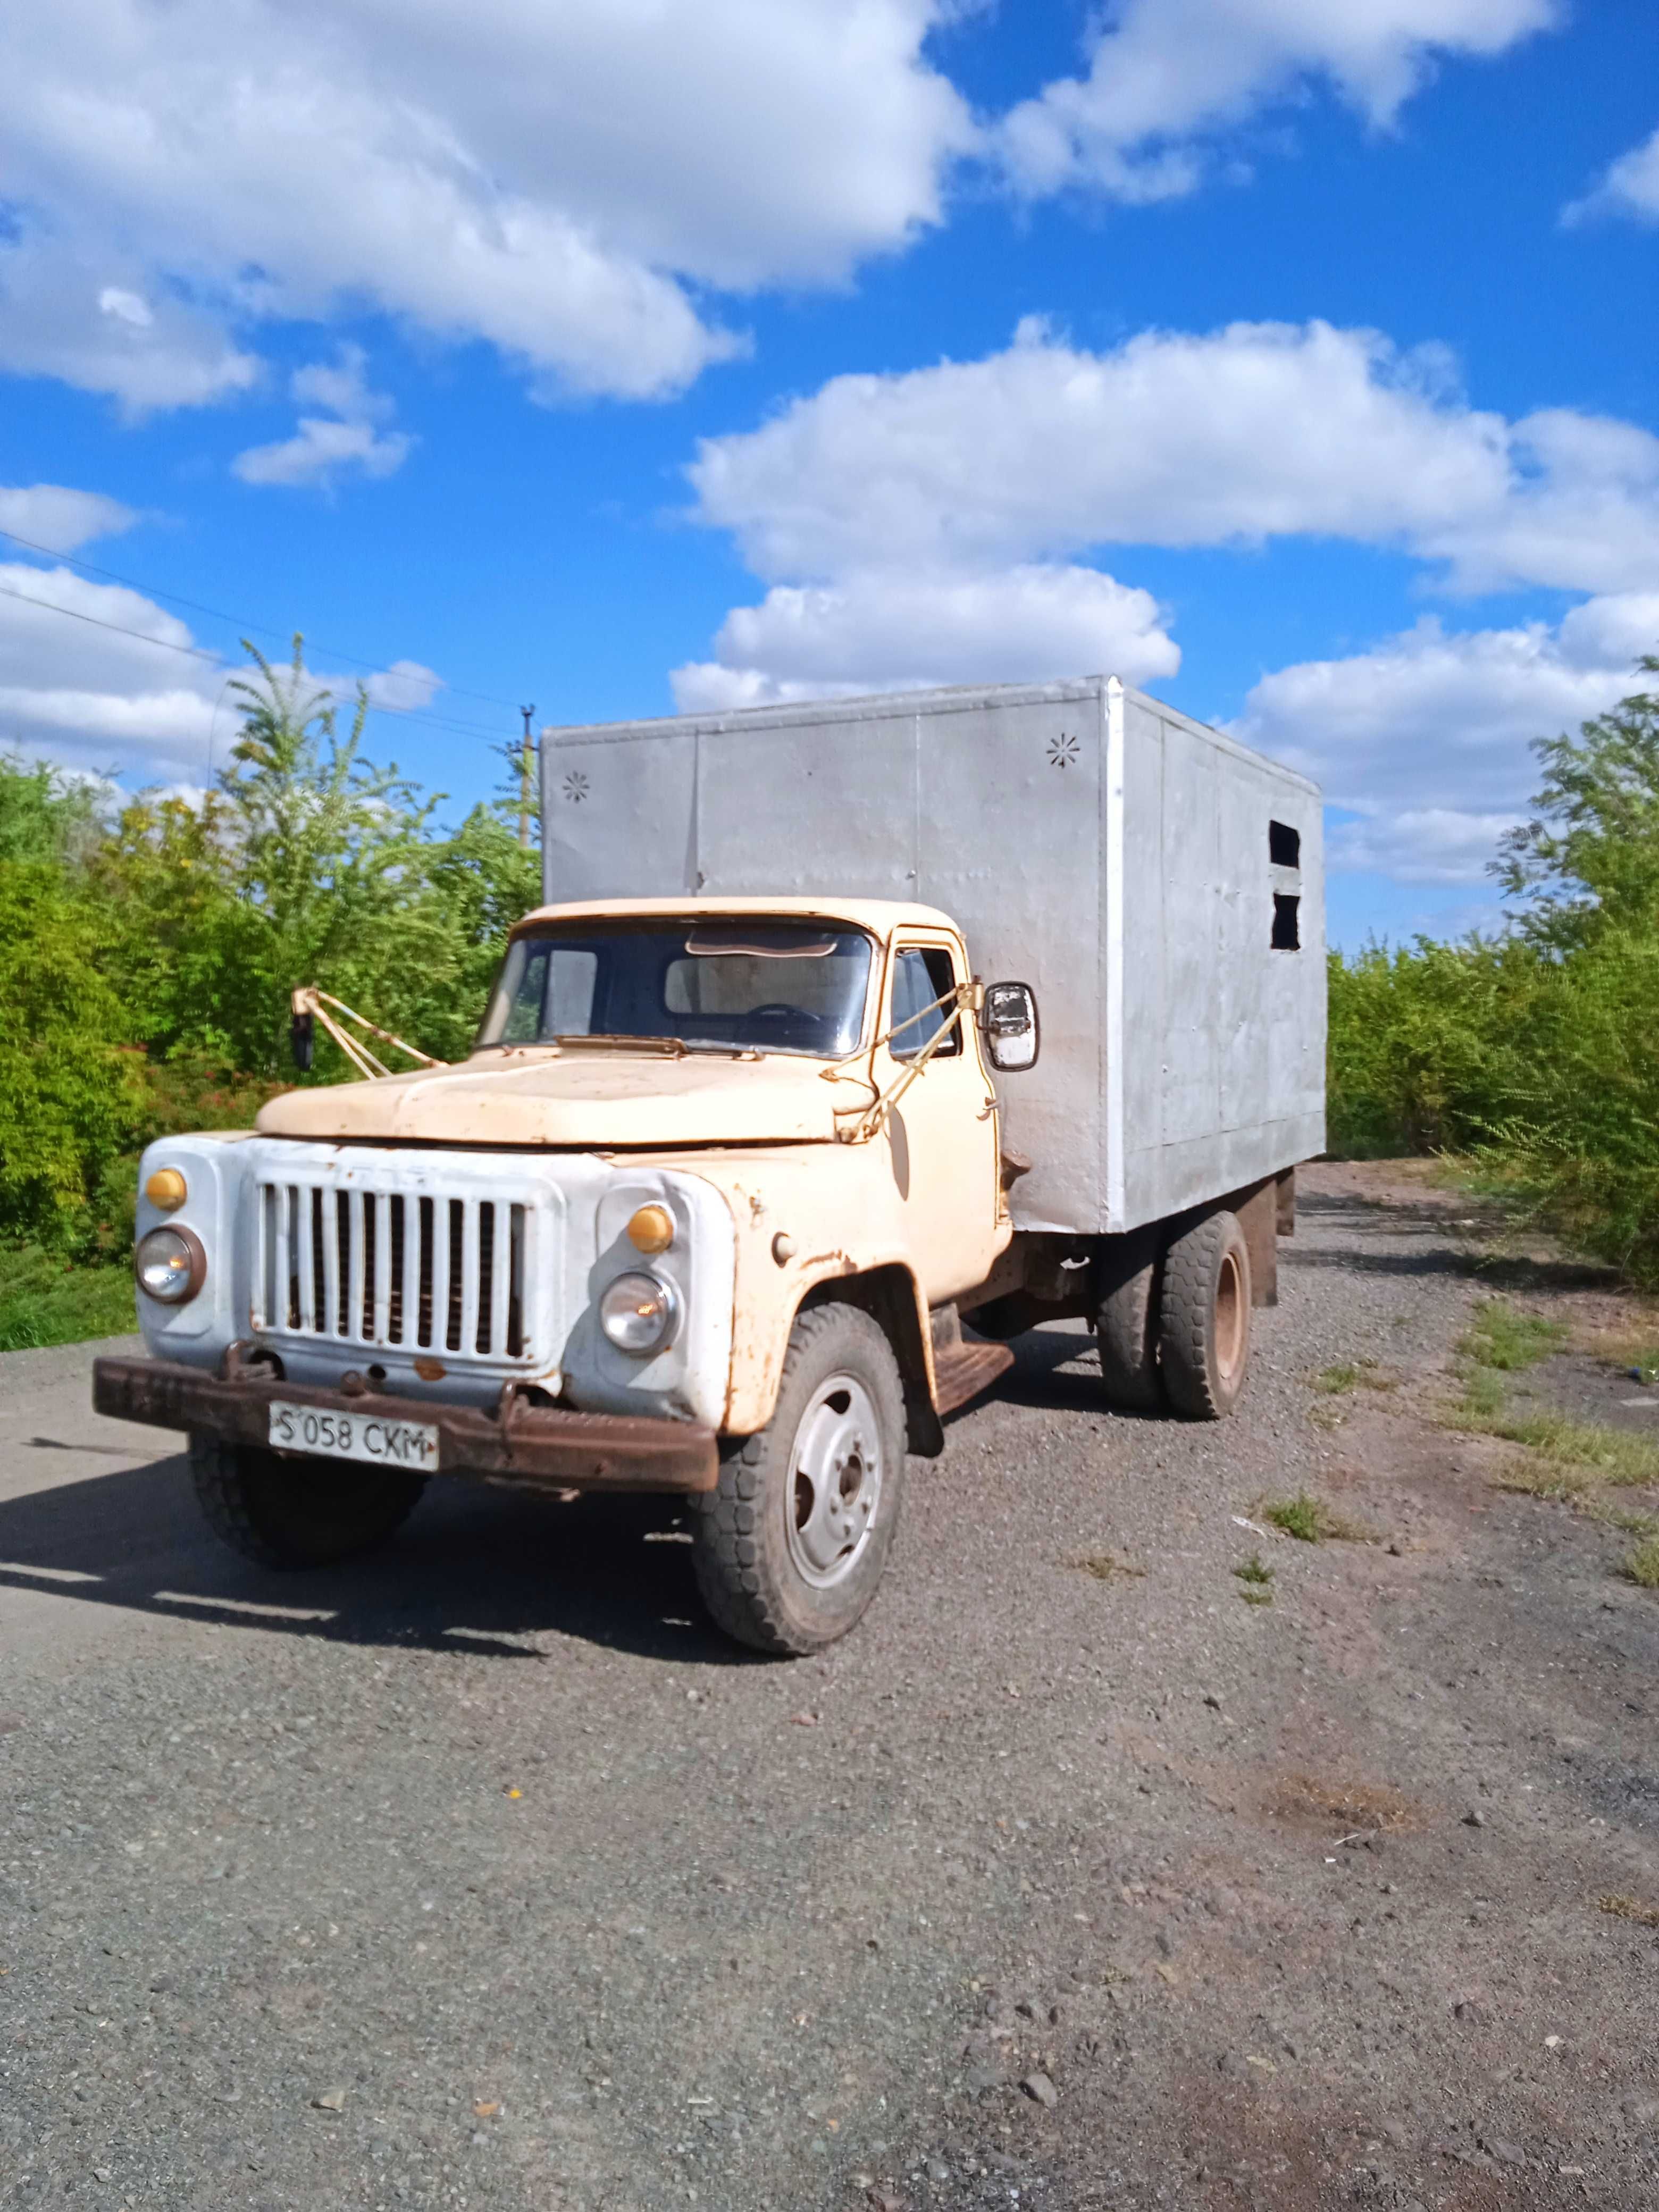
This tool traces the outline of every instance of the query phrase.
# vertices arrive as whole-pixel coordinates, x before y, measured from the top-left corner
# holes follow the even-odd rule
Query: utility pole
[[[524,725],[520,764],[520,786],[519,825],[519,844],[522,848],[529,846],[529,825],[533,748],[531,726],[536,707],[532,704],[520,707]]]

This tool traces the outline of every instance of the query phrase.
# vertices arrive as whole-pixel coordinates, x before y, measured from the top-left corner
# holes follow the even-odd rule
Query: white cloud
[[[0,529],[55,552],[73,553],[84,544],[100,538],[118,534],[131,527],[138,518],[133,510],[105,495],[51,484],[0,487]]]
[[[115,393],[129,409],[195,403],[246,386],[256,366],[224,333],[265,317],[317,318],[364,302],[447,340],[483,339],[556,389],[643,398],[675,391],[740,343],[703,304],[704,290],[842,283],[864,257],[897,247],[939,216],[943,171],[975,138],[965,103],[921,51],[946,0],[611,0],[603,6],[550,7],[531,0],[414,0],[392,9],[381,0],[14,0],[0,83],[0,189],[18,234],[0,252],[0,364]]]
[[[1442,55],[1491,57],[1559,20],[1556,0],[1126,0],[1091,30],[1088,74],[1057,81],[1005,117],[997,133],[1002,159],[1017,189],[1033,196],[1083,185],[1132,204],[1176,197],[1195,189],[1213,164],[1213,139],[1278,104],[1304,97],[1310,82],[1328,83],[1375,128],[1387,128]]]
[[[1659,127],[1646,140],[1614,160],[1590,191],[1563,210],[1562,222],[1569,227],[1600,216],[1623,216],[1647,224],[1659,223]]]
[[[1068,559],[1108,544],[1248,545],[1288,535],[1333,537],[1405,550],[1449,564],[1453,582],[1479,590],[1511,580],[1601,592],[1640,587],[1659,574],[1659,438],[1629,424],[1555,410],[1510,422],[1463,401],[1437,349],[1402,354],[1376,331],[1243,323],[1206,335],[1146,331],[1105,355],[1079,350],[1031,319],[1001,354],[903,374],[841,375],[756,430],[703,441],[690,471],[701,520],[733,532],[752,569],[770,581],[832,581],[852,573],[914,564],[938,572]]]
[[[0,749],[53,760],[79,774],[120,774],[128,782],[200,781],[225,764],[238,723],[228,682],[247,670],[201,648],[187,625],[133,588],[91,581],[63,567],[47,568],[21,562],[0,563]],[[372,706],[391,712],[416,711],[430,703],[442,680],[422,664],[404,659],[364,678]],[[320,677],[314,680],[350,708],[358,678]]]
[[[1431,617],[1365,653],[1282,668],[1255,684],[1235,730],[1243,739],[1320,781],[1328,803],[1358,817],[1334,830],[1329,859],[1334,869],[1376,869],[1407,882],[1479,882],[1504,830],[1522,817],[1538,776],[1528,741],[1574,727],[1642,684],[1632,663],[1659,643],[1659,591],[1595,598],[1571,611],[1560,623],[1450,634]]]
[[[1025,564],[994,573],[937,574],[873,572],[859,573],[832,586],[775,586],[758,606],[733,609],[715,639],[715,660],[676,669],[671,680],[681,711],[708,711],[787,700],[948,684],[1034,680],[1109,671],[1140,683],[1176,672],[1180,657],[1153,597],[1092,568]]]
[[[368,390],[364,377],[365,356],[360,346],[343,346],[335,363],[315,363],[298,370],[289,382],[294,399],[329,409],[328,416],[302,416],[290,439],[245,449],[232,463],[233,471],[249,485],[331,488],[341,472],[354,469],[372,478],[389,476],[402,465],[414,441],[405,434],[375,428],[393,412],[392,401]]]
[[[428,707],[442,686],[442,680],[436,672],[418,661],[404,659],[392,663],[386,670],[372,674],[365,679],[365,687],[372,707],[389,712],[416,712]],[[344,687],[349,696],[351,687]]]

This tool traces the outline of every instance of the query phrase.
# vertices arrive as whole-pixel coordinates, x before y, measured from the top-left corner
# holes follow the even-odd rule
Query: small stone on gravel
[[[1047,2074],[1037,2069],[1024,2078],[1020,2085],[1024,2093],[1033,2100],[1048,2109],[1053,2109],[1058,2101],[1058,2094],[1054,2084]]]
[[[344,2087],[332,2087],[319,2094],[312,2100],[313,2108],[331,2112],[343,2112],[347,2093]]]

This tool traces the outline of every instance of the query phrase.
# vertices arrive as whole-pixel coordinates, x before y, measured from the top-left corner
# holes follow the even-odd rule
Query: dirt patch
[[[1366,1833],[1396,1834],[1428,1826],[1434,1816],[1403,1794],[1385,1784],[1335,1779],[1293,1771],[1279,1778],[1264,1796],[1263,1808],[1271,1817],[1288,1821],[1304,1821],[1311,1826]]]

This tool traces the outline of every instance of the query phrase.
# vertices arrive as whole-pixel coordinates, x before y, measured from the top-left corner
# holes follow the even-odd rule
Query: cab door
[[[942,1028],[949,1032],[891,1110],[883,1135],[905,1219],[909,1252],[930,1304],[940,1304],[982,1282],[1008,1234],[1000,1219],[998,1122],[995,1095],[983,1064],[978,1029],[971,1013],[922,1011],[969,977],[961,945],[943,933],[902,932],[890,955],[884,1032],[897,1030],[883,1049],[881,1089],[889,1091]]]

